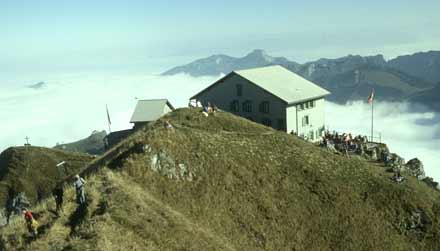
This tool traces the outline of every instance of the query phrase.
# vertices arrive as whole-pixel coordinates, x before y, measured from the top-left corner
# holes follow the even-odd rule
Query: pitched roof
[[[328,91],[311,82],[279,65],[275,65],[273,66],[269,66],[245,70],[235,71],[235,73],[257,85],[288,103],[292,103],[299,102],[303,100],[322,97],[331,94]]]
[[[139,100],[137,104],[134,112],[131,118],[130,123],[143,122],[147,122],[156,120],[162,116],[165,112],[165,106],[167,106],[172,110],[174,110],[174,108],[169,102],[167,99],[155,99],[151,100]]]
[[[246,79],[265,90],[283,100],[289,104],[326,96],[330,94],[330,92],[294,73],[279,65],[270,66],[248,69],[244,70],[234,71],[226,76],[224,79],[231,74],[236,74]],[[193,98],[202,93],[221,81],[222,79],[215,83],[194,96]]]

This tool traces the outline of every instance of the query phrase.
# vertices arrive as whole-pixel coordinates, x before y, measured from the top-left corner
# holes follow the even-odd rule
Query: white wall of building
[[[324,112],[325,100],[323,98],[313,101],[313,107],[305,108],[305,103],[303,103],[303,109],[300,108],[301,103],[293,105],[288,107],[286,112],[287,118],[286,117],[287,125],[287,131],[290,132],[293,130],[299,136],[305,137],[309,140],[314,141],[319,141],[325,124],[325,117]],[[306,115],[308,118],[308,124],[304,122]]]
[[[297,133],[297,127],[298,127],[299,130],[300,124],[297,125],[297,120],[296,121],[297,113],[297,109],[296,105],[291,105],[286,108],[286,116],[287,128],[287,132],[292,132]],[[299,120],[298,122],[299,124]]]

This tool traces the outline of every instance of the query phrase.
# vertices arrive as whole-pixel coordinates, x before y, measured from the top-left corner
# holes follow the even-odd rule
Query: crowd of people
[[[218,109],[216,105],[215,104],[211,104],[209,101],[208,104],[205,106],[203,106],[202,112],[204,116],[208,117],[210,115],[208,114],[213,114],[218,111]]]
[[[200,102],[202,101],[190,100],[188,106],[190,108],[202,108],[202,114],[207,117],[210,115],[208,114],[212,114],[219,111],[218,107],[214,104],[210,102],[207,103],[207,105],[204,105]]]
[[[360,135],[353,137],[351,133],[344,133],[340,134],[336,132],[330,133],[329,131],[325,131],[320,144],[330,150],[339,152],[347,154],[347,157],[351,153],[360,155],[365,157],[365,152],[372,159],[383,163],[387,167],[394,173],[390,179],[398,183],[402,182],[406,179],[401,175],[400,171],[403,165],[405,164],[404,159],[397,155],[398,154],[391,153],[386,149],[379,150],[378,145],[371,147],[371,145],[369,150],[365,143],[369,143],[367,136]]]
[[[344,133],[340,134],[337,132],[330,133],[327,129],[324,133],[321,144],[324,147],[337,150],[343,152],[353,152],[362,153],[364,149],[362,145],[368,142],[367,136],[358,135],[353,137],[351,133]]]

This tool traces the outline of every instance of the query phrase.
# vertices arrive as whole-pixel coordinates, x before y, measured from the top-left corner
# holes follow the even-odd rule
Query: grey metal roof
[[[169,102],[167,99],[154,99],[152,100],[139,100],[137,104],[133,114],[131,118],[130,123],[143,122],[147,122],[156,120],[165,114],[165,107],[167,106],[172,110],[174,110],[174,108]]]
[[[248,80],[290,104],[310,99],[323,97],[330,94],[328,91],[309,81],[279,65],[271,66],[250,69],[237,71],[233,71],[237,74]]]

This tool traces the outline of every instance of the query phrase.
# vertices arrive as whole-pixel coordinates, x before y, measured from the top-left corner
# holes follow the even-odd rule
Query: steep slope
[[[106,131],[94,131],[91,135],[86,138],[70,143],[57,145],[53,148],[57,149],[74,152],[86,153],[91,154],[100,154],[104,152],[105,150],[104,143],[104,139],[107,134]]]
[[[49,250],[53,249],[132,250],[439,250],[440,194],[414,178],[408,177],[405,183],[395,184],[380,165],[355,158],[346,158],[323,150],[294,136],[282,133],[227,113],[219,113],[205,118],[197,109],[180,109],[167,115],[155,123],[135,133],[92,164],[82,173],[89,175],[87,189],[89,200],[88,211],[80,213],[73,204],[73,191],[69,189],[65,215],[60,218],[52,218],[44,209],[54,207],[50,200],[34,210],[41,213],[42,234],[33,242],[23,237],[25,230],[19,220],[2,231],[0,244],[5,248],[14,249]],[[164,129],[163,122],[169,119],[174,126],[174,130]]]
[[[49,195],[57,182],[63,178],[76,172],[88,165],[92,158],[90,155],[71,153],[47,148],[28,146],[26,147],[13,147],[9,148],[0,154],[0,204],[2,208],[5,207],[8,201],[19,192],[24,192],[27,198],[33,203]],[[65,160],[65,164],[60,168],[55,165]]]
[[[440,51],[430,51],[426,52],[421,52],[409,55],[400,56],[396,58],[389,61],[388,66],[396,69],[431,83],[436,83],[440,82]]]

